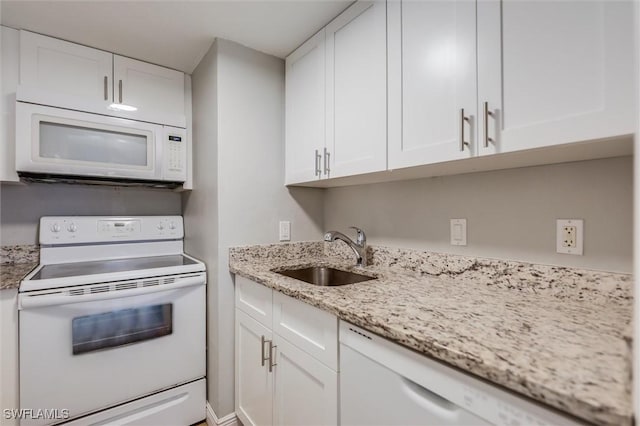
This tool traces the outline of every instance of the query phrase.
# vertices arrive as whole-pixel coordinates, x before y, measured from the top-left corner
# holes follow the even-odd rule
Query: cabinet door
[[[320,178],[323,172],[321,163],[325,142],[325,30],[323,29],[301,46],[286,59],[286,155],[285,164],[286,184],[306,182]]]
[[[269,360],[265,361],[263,366],[263,358],[268,356],[267,344],[262,345],[262,340],[268,341],[272,340],[272,332],[240,310],[236,308],[235,343],[235,411],[244,425],[272,425],[273,383],[273,372],[269,372],[268,367]]]
[[[64,107],[74,107],[77,102],[109,105],[112,101],[112,74],[113,54],[103,51],[21,30],[20,35],[20,84],[28,90],[37,90],[41,97],[46,95],[47,103]]]
[[[433,163],[471,157],[476,151],[475,125],[476,121],[476,0],[445,0],[425,1],[388,2],[389,71],[389,169]]]
[[[478,2],[478,89],[479,111],[483,112],[486,101],[488,111],[486,135],[484,115],[480,121],[480,154],[504,152],[631,134],[634,130],[633,105],[634,39],[632,2],[599,0],[580,2],[567,0],[551,1],[505,1],[488,0]]]
[[[136,107],[135,115],[138,119],[183,127],[185,119],[184,82],[184,73],[122,56],[114,55],[114,102]],[[175,122],[181,120],[179,124]]]
[[[329,177],[337,177],[386,170],[387,144],[387,127],[386,18],[386,5],[385,1],[375,1],[358,1],[339,16],[326,27],[327,110],[327,124],[326,145],[328,149]]]
[[[0,182],[18,182],[19,180],[16,170],[15,154],[16,142],[15,134],[16,130],[16,92],[19,80],[19,31],[4,26],[0,26],[0,116]]]
[[[336,316],[306,303],[275,291],[273,297],[273,331],[334,370],[338,370],[338,320]]]
[[[277,334],[274,334],[276,348],[274,349],[275,373],[274,425],[338,425],[338,376],[336,372],[330,369]]]

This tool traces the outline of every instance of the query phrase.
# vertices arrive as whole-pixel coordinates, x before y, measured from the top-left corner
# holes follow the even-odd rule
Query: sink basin
[[[376,278],[354,273],[335,269],[328,267],[311,267],[307,268],[279,271],[275,271],[282,275],[303,281],[313,285],[326,286],[338,286],[366,281],[375,279]]]

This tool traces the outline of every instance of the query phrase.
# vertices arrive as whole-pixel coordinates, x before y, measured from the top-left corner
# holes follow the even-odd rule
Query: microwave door
[[[16,164],[18,172],[33,172],[59,175],[160,180],[162,175],[160,155],[162,155],[160,144],[163,136],[162,126],[123,119],[41,106],[18,103],[16,130],[17,141],[21,142],[16,145]]]

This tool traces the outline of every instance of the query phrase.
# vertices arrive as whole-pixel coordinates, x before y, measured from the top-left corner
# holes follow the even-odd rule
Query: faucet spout
[[[364,233],[361,229],[354,227],[350,227],[356,230],[357,235],[356,241],[351,240],[349,237],[338,231],[330,231],[324,234],[324,241],[329,242],[340,240],[347,244],[355,253],[357,260],[356,266],[366,266],[367,262],[366,249],[366,237]]]

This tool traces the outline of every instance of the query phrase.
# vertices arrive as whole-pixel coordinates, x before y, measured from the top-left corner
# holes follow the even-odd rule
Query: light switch
[[[450,219],[450,235],[451,245],[466,246],[467,244],[467,236],[466,223],[466,219]]]
[[[288,221],[280,221],[279,224],[279,241],[290,241],[291,237],[290,236],[290,222]]]

